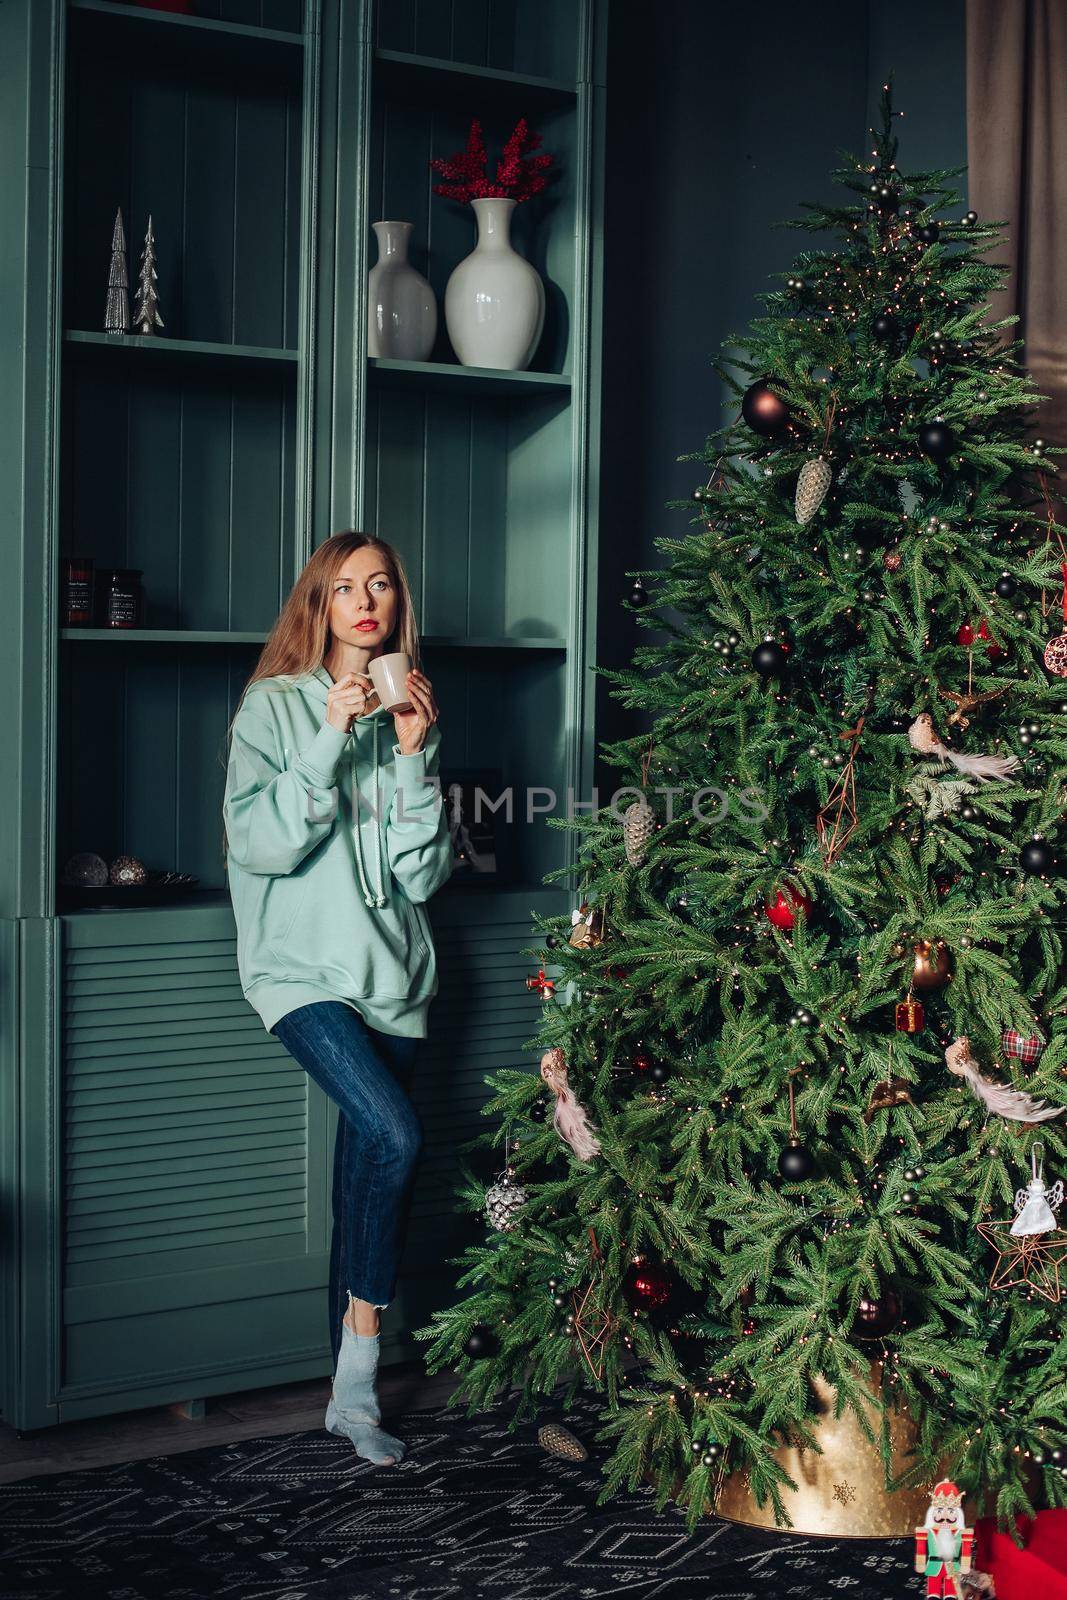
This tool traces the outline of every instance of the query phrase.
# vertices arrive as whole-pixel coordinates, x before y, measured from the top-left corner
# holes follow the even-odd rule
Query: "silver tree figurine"
[[[109,333],[128,333],[130,324],[129,319],[128,284],[126,258],[126,247],[121,208],[117,210],[113,233],[108,290],[105,317],[105,331]]]
[[[137,333],[144,335],[152,334],[157,327],[161,329],[164,325],[158,309],[158,297],[155,285],[157,278],[155,267],[155,242],[150,213],[139,275],[139,284],[134,307],[134,322]]]

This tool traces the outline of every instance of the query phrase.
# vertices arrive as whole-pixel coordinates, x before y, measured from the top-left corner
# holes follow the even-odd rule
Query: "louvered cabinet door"
[[[319,1375],[328,1370],[327,1282],[329,1238],[330,1104],[243,998],[237,973],[235,929],[229,909],[204,907],[63,918],[61,1074],[62,1305],[61,1416],[78,1416],[130,1406]]]

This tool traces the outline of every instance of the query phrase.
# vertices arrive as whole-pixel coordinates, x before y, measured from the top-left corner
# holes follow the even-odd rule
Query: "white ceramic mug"
[[[407,693],[406,678],[412,666],[407,652],[399,651],[373,658],[369,661],[367,669],[382,706],[391,711],[404,711],[412,709],[412,703]]]

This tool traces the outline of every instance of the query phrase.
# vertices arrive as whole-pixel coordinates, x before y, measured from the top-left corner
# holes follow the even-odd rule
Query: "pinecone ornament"
[[[588,1457],[588,1451],[579,1439],[568,1429],[560,1423],[551,1422],[541,1426],[538,1433],[538,1439],[543,1449],[547,1452],[572,1461],[585,1461]]]
[[[487,1220],[491,1226],[503,1232],[514,1230],[518,1225],[514,1214],[528,1199],[527,1191],[505,1171],[486,1192],[485,1207]]]
[[[146,868],[139,859],[129,856],[120,856],[111,862],[109,870],[109,881],[114,886],[132,886],[143,885],[147,878]]]
[[[633,802],[625,811],[623,821],[623,831],[627,860],[631,866],[640,867],[646,859],[648,842],[656,828],[655,814],[645,798]]]
[[[822,457],[816,457],[804,463],[799,475],[795,495],[795,514],[798,525],[804,526],[811,520],[819,508],[832,482],[832,473],[829,463]]]

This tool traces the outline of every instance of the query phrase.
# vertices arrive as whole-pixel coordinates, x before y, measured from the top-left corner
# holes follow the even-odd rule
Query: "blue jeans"
[[[393,1298],[408,1225],[416,1170],[423,1144],[423,1126],[409,1095],[420,1039],[387,1035],[369,1026],[354,1008],[338,1000],[306,1004],[283,1016],[271,1031],[338,1108],[332,1187],[333,1229],[331,1243],[329,1299],[331,1344],[336,1367],[349,1294],[383,1308]]]

